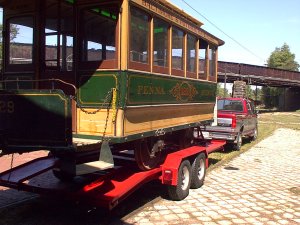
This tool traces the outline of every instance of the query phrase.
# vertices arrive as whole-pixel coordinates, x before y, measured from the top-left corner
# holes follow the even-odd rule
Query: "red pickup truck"
[[[244,137],[250,138],[254,141],[256,139],[258,134],[257,121],[257,113],[255,109],[254,102],[251,100],[243,98],[218,98],[217,101],[217,123],[210,126],[202,126],[201,128],[204,139],[218,139],[227,140],[227,143],[233,145],[234,150],[240,150]]]

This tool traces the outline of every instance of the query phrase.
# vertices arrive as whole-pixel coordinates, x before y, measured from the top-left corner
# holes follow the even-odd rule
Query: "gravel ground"
[[[260,225],[267,224],[300,224],[300,131],[285,129],[277,129],[274,134],[260,142],[249,150],[233,160],[209,173],[206,179],[205,184],[202,188],[190,191],[190,195],[183,201],[175,202],[164,200],[151,204],[139,211],[132,213],[124,218],[124,222],[128,224],[205,224],[209,225],[252,224]]]

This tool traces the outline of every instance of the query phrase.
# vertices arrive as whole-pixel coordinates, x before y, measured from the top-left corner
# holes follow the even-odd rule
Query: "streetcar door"
[[[43,7],[44,15],[42,15],[44,24],[41,30],[42,34],[41,37],[43,45],[42,51],[43,51],[40,68],[40,79],[59,79],[70,84],[75,85],[74,49],[75,40],[74,35],[75,23],[74,6],[70,1],[52,0],[46,0]],[[46,82],[41,84],[42,87],[49,88],[59,89],[63,90],[65,94],[70,95],[76,94],[73,86],[59,82]]]

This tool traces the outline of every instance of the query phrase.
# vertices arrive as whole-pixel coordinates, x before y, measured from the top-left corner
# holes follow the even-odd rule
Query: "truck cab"
[[[250,99],[242,98],[218,98],[217,101],[217,122],[210,126],[201,126],[203,137],[206,139],[217,139],[226,140],[228,144],[233,145],[233,149],[240,150],[244,138],[251,138],[251,140],[255,140],[258,134],[257,121],[257,113],[255,109],[254,101]]]

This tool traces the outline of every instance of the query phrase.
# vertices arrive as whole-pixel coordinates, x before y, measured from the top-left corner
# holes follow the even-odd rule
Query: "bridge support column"
[[[279,107],[281,111],[292,111],[300,109],[300,103],[299,99],[300,95],[300,88],[299,88],[293,87],[295,88],[285,88],[284,93],[284,94],[280,99]]]

